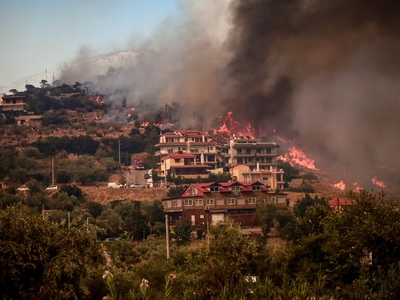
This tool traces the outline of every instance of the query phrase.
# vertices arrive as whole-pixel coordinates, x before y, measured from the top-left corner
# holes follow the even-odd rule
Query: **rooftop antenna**
[[[46,82],[47,80],[47,69],[45,70],[46,74]]]

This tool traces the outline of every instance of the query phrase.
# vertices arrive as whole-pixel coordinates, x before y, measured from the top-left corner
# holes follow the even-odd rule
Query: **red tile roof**
[[[355,203],[354,201],[346,198],[334,198],[330,200],[329,199],[328,204],[331,206],[345,206],[354,205]]]

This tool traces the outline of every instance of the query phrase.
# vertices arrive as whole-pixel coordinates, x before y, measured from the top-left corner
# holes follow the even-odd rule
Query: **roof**
[[[211,168],[211,166],[207,165],[184,165],[180,166],[171,166],[171,169],[190,169],[190,168],[194,169],[205,168]]]
[[[192,159],[196,158],[196,155],[188,153],[182,152],[177,151],[179,152],[175,152],[164,157],[165,158],[194,158]]]
[[[331,206],[345,206],[354,205],[355,203],[354,201],[346,198],[334,198],[330,200],[329,199],[328,204]]]
[[[253,191],[251,186],[254,185],[260,185],[261,187],[260,191],[265,192],[269,191],[268,187],[267,187],[263,184],[257,181],[253,182],[219,182],[197,183],[189,184],[191,185],[187,188],[191,187],[195,187],[200,191],[204,193],[208,193],[211,191],[208,188],[211,186],[219,186],[219,192],[221,193],[228,192],[232,192],[231,188],[229,187],[236,186],[240,186],[240,191],[243,192],[249,192]]]

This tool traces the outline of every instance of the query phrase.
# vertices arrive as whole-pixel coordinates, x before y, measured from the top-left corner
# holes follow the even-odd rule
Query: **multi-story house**
[[[283,209],[287,209],[287,195],[283,193],[270,193],[268,188],[260,182],[224,182],[220,183],[214,182],[209,183],[202,183],[190,184],[179,197],[173,198],[162,199],[164,210],[168,216],[172,227],[178,220],[185,220],[190,221],[193,226],[200,227],[209,224],[215,224],[224,222],[225,218],[228,217],[239,223],[243,226],[257,226],[258,224],[255,212],[257,203],[273,203]]]
[[[197,155],[185,153],[183,151],[179,151],[168,155],[161,158],[160,171],[159,177],[164,177],[168,174],[173,177],[178,176],[182,178],[194,178],[201,177],[206,178],[209,174],[208,169],[212,168],[209,165],[197,163],[196,156]]]
[[[251,169],[249,166],[240,164],[241,165],[236,165],[231,168],[231,172],[234,180],[241,182],[252,182],[259,181],[271,189],[269,190],[275,191],[276,189],[283,190],[285,181],[284,180],[284,170],[271,166],[267,169],[260,169],[257,165],[257,169]]]
[[[4,94],[0,94],[0,111],[23,111],[25,108],[25,96],[18,96],[12,95],[8,96]]]
[[[229,142],[228,148],[227,161],[227,165],[231,167],[235,165],[242,164],[250,166],[253,170],[257,168],[267,170],[269,170],[271,166],[276,168],[277,164],[278,150],[279,146],[274,142],[266,142],[259,139],[250,138],[242,137],[238,137],[234,136]]]
[[[176,131],[164,133],[160,136],[159,143],[154,146],[160,150],[155,153],[156,156],[160,156],[160,162],[163,157],[176,152],[181,151],[184,153],[192,154],[196,156],[195,163],[202,165],[207,165],[211,167],[211,169],[215,169],[217,165],[217,161],[216,156],[217,156],[216,143],[212,140],[210,135],[202,133],[196,130],[174,130]]]

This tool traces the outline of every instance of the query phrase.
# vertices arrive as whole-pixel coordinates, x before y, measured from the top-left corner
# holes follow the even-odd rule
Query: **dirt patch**
[[[152,201],[156,199],[160,200],[167,197],[168,190],[164,188],[130,188],[110,189],[105,185],[99,185],[99,189],[95,186],[81,186],[81,188],[87,201],[96,202],[103,204],[117,200],[131,200],[148,201]]]

